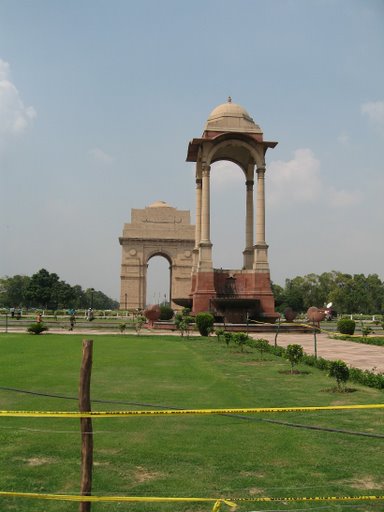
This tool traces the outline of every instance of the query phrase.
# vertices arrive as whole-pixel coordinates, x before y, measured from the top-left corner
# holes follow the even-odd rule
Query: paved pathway
[[[375,367],[375,372],[384,372],[384,346],[378,346],[339,340],[331,339],[325,334],[317,334],[317,355],[325,359],[332,360],[340,359],[352,366],[358,368],[371,370]],[[285,347],[289,344],[295,343],[301,345],[307,354],[314,354],[314,338],[313,334],[291,334],[279,334],[277,340],[278,345]],[[263,338],[268,340],[273,345],[276,334],[262,333],[252,333],[252,338]]]

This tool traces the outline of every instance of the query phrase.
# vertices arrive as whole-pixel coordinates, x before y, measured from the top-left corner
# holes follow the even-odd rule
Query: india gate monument
[[[186,161],[195,162],[196,202],[196,216],[195,225],[190,224],[190,211],[179,210],[160,200],[143,209],[131,209],[131,223],[124,225],[123,234],[119,239],[122,249],[120,309],[145,308],[146,288],[146,277],[148,262],[156,254],[166,258],[170,265],[170,300],[173,308],[189,307],[193,314],[208,310],[219,320],[235,323],[243,323],[248,319],[274,322],[278,316],[274,308],[274,298],[272,294],[265,229],[265,198],[266,152],[268,148],[274,148],[278,143],[264,140],[262,131],[245,109],[228,98],[227,102],[216,107],[207,118],[201,138],[195,138],[189,143]],[[217,161],[229,161],[237,164],[245,179],[245,202],[246,208],[244,234],[243,265],[241,269],[214,269],[212,261],[212,243],[210,237],[210,166]]]

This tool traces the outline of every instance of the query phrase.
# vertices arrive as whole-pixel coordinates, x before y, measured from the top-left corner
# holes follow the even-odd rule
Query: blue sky
[[[382,152],[384,140],[384,4],[383,0],[197,0],[193,3],[179,0],[104,1],[98,0],[0,0],[0,145],[1,193],[0,212],[0,275],[31,274],[43,267],[70,283],[98,289],[118,299],[121,250],[118,240],[125,222],[130,222],[130,208],[142,208],[161,199],[180,209],[190,209],[194,221],[195,198],[194,167],[185,161],[189,139],[200,136],[209,113],[231,95],[263,129],[265,139],[279,142],[276,148],[267,152],[266,197],[266,231],[272,280],[282,285],[286,277],[336,270],[352,273],[378,273],[383,280],[384,243],[383,230],[384,166]],[[221,162],[212,171],[212,232],[214,266],[240,268],[244,239],[244,180],[240,170]],[[165,259],[150,262],[149,299],[165,292],[167,275]]]

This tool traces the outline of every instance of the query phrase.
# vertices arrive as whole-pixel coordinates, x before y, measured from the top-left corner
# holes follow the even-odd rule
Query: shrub
[[[361,324],[361,332],[363,337],[366,338],[369,334],[373,332],[372,328],[369,326],[365,324],[364,325],[362,321]]]
[[[134,320],[134,327],[137,334],[138,336],[140,333],[140,332],[146,321],[146,317],[140,314],[136,316]]]
[[[367,386],[379,389],[384,389],[384,373],[375,373],[374,370],[376,369],[372,369],[372,371],[367,370],[363,370],[352,367],[349,370],[350,380]]]
[[[224,336],[225,330],[222,328],[218,328],[214,331],[217,337],[217,340],[220,342],[222,336]]]
[[[146,320],[145,316],[144,316],[139,313],[138,313],[131,319],[129,319],[129,323],[135,330],[137,335],[140,335],[140,332],[146,321]]]
[[[329,362],[329,376],[336,378],[338,389],[341,390],[343,385],[348,381],[349,377],[349,369],[345,362],[339,360]]]
[[[213,315],[211,313],[205,312],[201,312],[196,315],[196,319],[195,319],[197,327],[201,336],[209,336],[209,334],[213,331],[214,319]]]
[[[353,335],[355,331],[355,327],[356,325],[355,321],[347,318],[343,318],[338,321],[337,326],[337,330],[342,334]]]
[[[269,345],[269,341],[265,339],[257,339],[252,342],[252,346],[257,349],[260,353],[261,359],[263,359],[263,353],[268,350]]]
[[[289,361],[291,364],[291,373],[293,373],[293,370],[294,366],[298,364],[302,359],[304,354],[302,346],[297,344],[291,344],[287,346],[286,352],[286,356]]]
[[[43,332],[48,330],[48,327],[44,324],[40,322],[35,322],[37,323],[33,323],[28,327],[27,331],[28,333],[38,335],[42,333]]]
[[[122,334],[126,331],[127,325],[126,323],[120,323],[119,326],[120,331]]]
[[[160,316],[159,320],[167,321],[172,319],[174,315],[174,311],[173,310],[169,305],[163,304],[164,305],[160,305]]]
[[[240,347],[242,353],[244,350],[244,346],[249,340],[249,335],[243,332],[236,332],[238,333],[234,333],[233,338],[236,344],[238,344]]]
[[[223,335],[225,343],[226,343],[227,347],[228,347],[230,343],[233,339],[233,333],[226,331],[225,331]]]
[[[190,311],[185,309],[182,313],[176,313],[174,322],[176,327],[180,332],[181,336],[187,335],[187,338],[189,338],[190,331],[191,327],[191,325],[194,321],[194,318],[188,315],[189,314],[184,314],[184,311]]]

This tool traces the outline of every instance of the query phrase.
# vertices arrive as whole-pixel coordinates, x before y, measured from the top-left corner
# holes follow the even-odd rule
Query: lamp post
[[[94,288],[92,288],[90,289],[91,295],[90,308],[93,309],[93,302],[94,292],[95,292]]]

